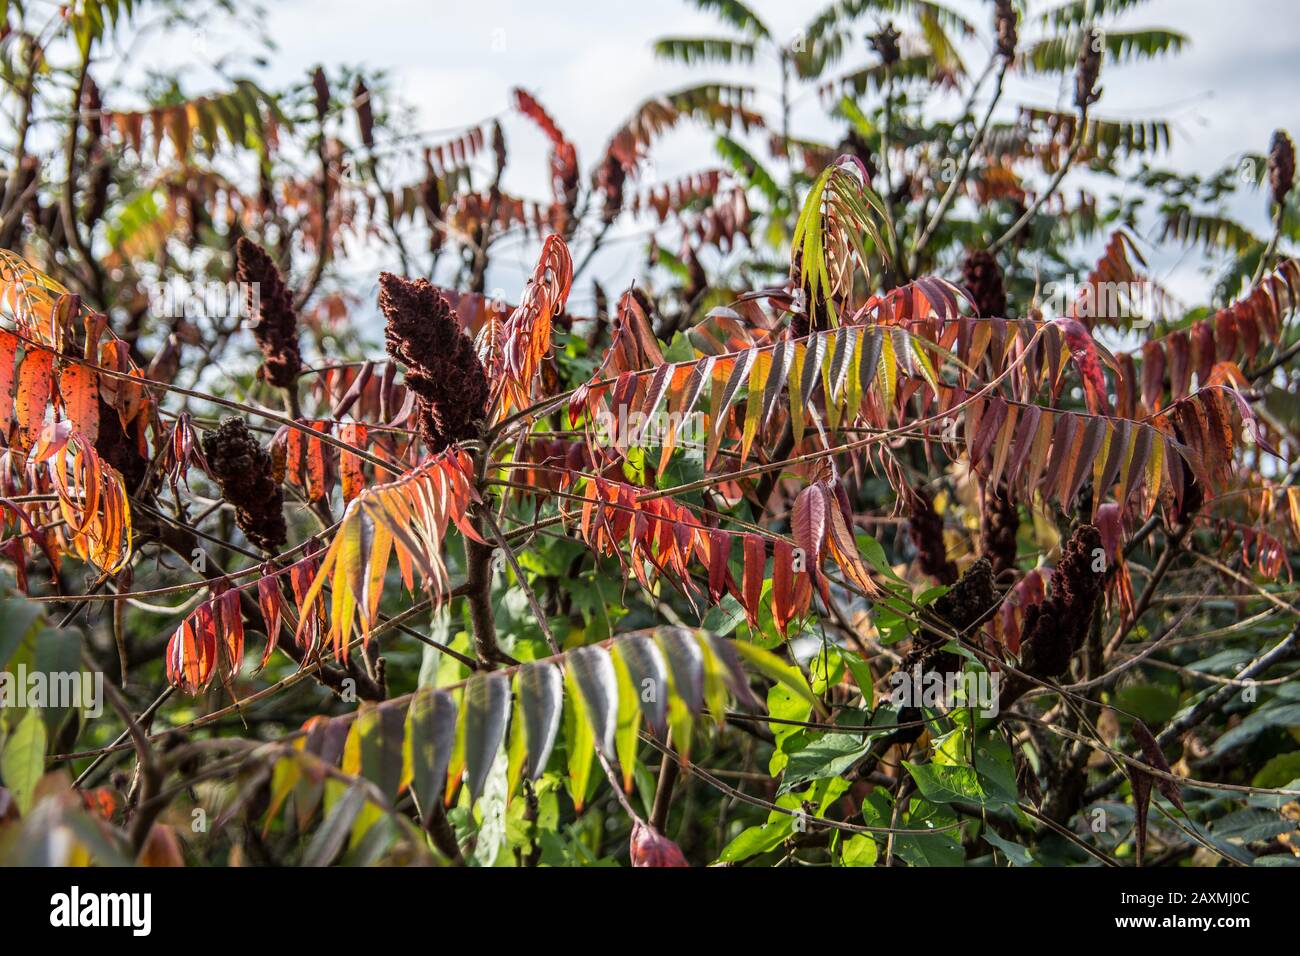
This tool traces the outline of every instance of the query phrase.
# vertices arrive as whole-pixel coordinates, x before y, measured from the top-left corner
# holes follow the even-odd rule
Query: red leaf
[[[20,537],[14,536],[9,538],[0,544],[0,551],[13,563],[14,569],[15,582],[18,589],[24,595],[30,594],[27,576],[27,569],[25,552]]]
[[[220,640],[225,652],[227,669],[231,675],[237,675],[243,659],[244,651],[244,626],[238,590],[230,589],[221,594],[217,601],[221,622]]]
[[[821,485],[813,484],[803,489],[797,497],[794,506],[791,526],[795,543],[805,554],[809,567],[816,566],[819,562],[825,536],[826,518],[826,498]]]
[[[847,508],[832,504],[827,510],[829,518],[827,541],[828,550],[848,579],[869,595],[880,594],[880,589],[871,578],[868,569],[859,556],[856,542],[849,523],[851,515]]]
[[[1062,318],[1056,320],[1065,333],[1066,344],[1080,370],[1089,411],[1095,414],[1110,414],[1111,410],[1106,391],[1106,386],[1096,345],[1086,327],[1075,319]]]
[[[1150,775],[1130,764],[1126,764],[1126,769],[1130,779],[1135,817],[1135,840],[1137,863],[1139,867],[1143,865],[1147,838],[1147,818],[1150,798],[1151,782]]]
[[[1029,572],[1014,586],[1000,610],[1003,642],[1013,654],[1019,654],[1021,645],[1021,621],[1024,615],[1024,609],[1032,604],[1040,604],[1046,597],[1046,575],[1050,575],[1050,569],[1034,569]]]
[[[196,693],[206,687],[212,675],[216,649],[211,602],[205,602],[183,621],[170,640],[167,651],[167,676],[170,683],[187,693]]]
[[[824,489],[817,483],[804,488],[797,497],[793,508],[792,529],[796,545],[804,552],[806,569],[815,580],[825,603],[829,607],[829,593],[827,584],[821,572],[821,562],[827,522],[827,501]]]
[[[1186,332],[1180,330],[1171,334],[1166,342],[1170,360],[1169,380],[1172,397],[1176,401],[1186,397],[1189,391],[1191,374],[1190,343]]]
[[[1163,384],[1166,361],[1166,352],[1159,341],[1148,341],[1143,347],[1141,398],[1148,410],[1152,412],[1159,410],[1164,390]]]
[[[283,603],[283,594],[280,589],[277,577],[273,576],[275,568],[265,564],[262,569],[263,575],[258,581],[259,603],[262,612],[267,640],[265,649],[259,668],[264,667],[277,646],[280,629]]]
[[[1255,310],[1250,301],[1236,303],[1232,308],[1237,325],[1238,332],[1241,334],[1243,354],[1247,362],[1253,361],[1259,349],[1261,337]]]
[[[1142,720],[1134,718],[1133,735],[1142,750],[1146,762],[1163,773],[1171,773],[1171,769],[1156,739]],[[1157,789],[1173,804],[1180,810],[1184,809],[1180,786],[1176,781],[1163,777],[1155,777],[1154,782]]]
[[[1213,328],[1209,322],[1202,321],[1194,324],[1192,328],[1192,364],[1196,371],[1199,385],[1203,386],[1209,377],[1216,358],[1216,347]]]
[[[978,431],[972,444],[970,452],[970,461],[973,467],[978,466],[988,453],[1000,431],[1007,414],[1007,403],[997,396],[991,396],[979,421]]]
[[[709,596],[712,603],[717,603],[725,592],[729,575],[728,562],[731,546],[731,536],[723,530],[715,530],[710,533],[709,546]]]
[[[1239,342],[1236,318],[1231,309],[1222,309],[1214,316],[1214,337],[1217,347],[1216,357],[1221,360],[1228,360],[1235,359],[1238,353]]]
[[[1143,865],[1147,835],[1147,818],[1152,784],[1180,810],[1184,809],[1179,785],[1174,781],[1164,777],[1157,777],[1132,764],[1125,764],[1131,784],[1135,817],[1135,839],[1138,866]],[[1140,719],[1134,718],[1133,735],[1141,748],[1144,761],[1149,765],[1165,773],[1170,773],[1170,768],[1156,740],[1144,723]]]
[[[300,616],[299,626],[295,634],[299,644],[308,654],[315,654],[319,649],[325,614],[323,603],[318,601],[313,608],[304,608],[305,599],[317,572],[318,562],[315,555],[311,555],[295,563],[289,570],[290,581]]]
[[[197,687],[206,687],[214,673],[218,659],[218,640],[214,610],[214,602],[210,600],[197,607],[193,615],[196,655]]]

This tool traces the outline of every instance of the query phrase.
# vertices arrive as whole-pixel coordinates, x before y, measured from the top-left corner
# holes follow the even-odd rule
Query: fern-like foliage
[[[870,238],[877,250],[885,248],[876,224],[882,217],[883,204],[870,188],[860,163],[847,156],[827,168],[813,185],[795,228],[792,243],[799,265],[799,283],[810,292],[806,307],[814,325],[821,309],[833,324],[839,320],[835,302],[850,290],[855,266],[865,270],[869,260],[863,238]]]
[[[1116,64],[1145,59],[1153,59],[1168,54],[1181,52],[1189,43],[1187,36],[1176,31],[1161,29],[1148,29],[1134,32],[1108,31],[1104,34],[1103,41],[1108,59]],[[1040,73],[1064,73],[1074,68],[1083,34],[1068,33],[1039,40],[1023,54],[1024,63],[1030,71]]]
[[[1177,206],[1165,211],[1163,223],[1162,241],[1172,240],[1183,244],[1200,246],[1208,252],[1229,251],[1240,254],[1261,245],[1261,240],[1243,225],[1225,216],[1194,213],[1189,207]]]
[[[755,46],[753,42],[720,37],[666,37],[655,40],[654,51],[659,58],[677,61],[690,66],[705,63],[752,63],[755,55]]]

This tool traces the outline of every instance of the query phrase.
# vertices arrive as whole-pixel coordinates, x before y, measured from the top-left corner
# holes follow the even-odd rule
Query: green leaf
[[[641,713],[637,688],[626,664],[620,655],[613,653],[612,658],[618,682],[617,726],[615,733],[615,748],[618,764],[622,770],[625,790],[629,790],[637,770],[636,761],[641,723]]]
[[[354,824],[347,853],[339,860],[339,867],[363,867],[377,865],[392,848],[401,832],[396,820],[371,803],[367,803]],[[404,827],[413,832],[414,826],[410,821],[403,820]],[[418,839],[419,833],[414,831],[414,836]]]
[[[366,801],[360,784],[351,784],[339,800],[334,802],[321,825],[314,835],[303,857],[302,866],[328,866],[342,848],[358,815]]]
[[[1132,684],[1119,689],[1115,695],[1116,706],[1121,710],[1131,712],[1150,725],[1162,724],[1166,722],[1177,712],[1179,703],[1177,689],[1154,684]]]
[[[585,806],[593,791],[593,771],[595,760],[595,740],[591,722],[587,716],[581,692],[577,686],[571,670],[565,672],[566,693],[564,699],[563,721],[570,793],[576,808],[580,810]]]
[[[876,126],[862,111],[851,97],[842,96],[836,105],[836,110],[847,120],[863,139],[869,141],[877,137],[878,131]]]
[[[845,669],[843,659],[838,649],[825,645],[809,661],[809,674],[812,688],[815,694],[823,696],[829,693],[831,688],[837,685],[842,678]]]
[[[870,748],[871,736],[863,733],[838,732],[825,734],[814,740],[805,747],[790,755],[779,792],[784,793],[801,787],[814,780],[839,776],[865,755]],[[841,724],[863,726],[868,715],[865,711],[845,713],[841,718]]]
[[[678,627],[663,627],[655,631],[658,643],[668,661],[672,691],[668,703],[668,721],[674,742],[684,757],[689,754],[693,719],[703,710],[705,695],[705,677],[703,652],[690,630]]]
[[[790,754],[779,793],[786,793],[810,782],[838,777],[865,755],[873,742],[893,732],[892,726],[899,720],[893,708],[883,707],[872,713],[865,711],[845,711],[839,717],[838,724],[845,727],[882,725],[881,729],[867,732],[830,732],[815,736],[812,742]],[[812,736],[817,732],[805,727],[805,735]]]
[[[403,765],[404,725],[404,714],[398,706],[368,706],[364,704],[356,717],[360,741],[360,759],[361,775],[378,787],[381,792],[391,800],[396,797],[401,781]]]
[[[856,537],[857,546],[862,556],[873,569],[884,576],[901,584],[906,583],[894,570],[890,564],[883,548],[877,540],[870,535],[859,533]]]
[[[33,602],[17,599],[2,599],[0,603],[0,668],[6,665],[41,614],[40,606]]]
[[[770,767],[773,774],[779,773],[786,766],[787,756],[796,752],[805,745],[810,733],[805,727],[783,721],[808,721],[813,710],[806,700],[781,684],[773,684],[767,692],[767,710],[770,717],[776,719],[768,725],[774,737],[776,748]]]
[[[558,733],[562,710],[563,676],[555,665],[547,663],[528,664],[520,669],[516,678],[527,746],[529,778],[535,780],[544,771]]]
[[[44,628],[35,636],[33,670],[45,675],[48,688],[46,700],[42,709],[48,736],[54,738],[72,708],[72,698],[77,697],[76,703],[83,707],[93,703],[93,675],[83,671],[81,658],[83,634],[77,627],[62,628]],[[54,706],[55,699],[68,701],[65,706]]]
[[[506,807],[509,793],[507,757],[499,750],[485,782],[483,794],[476,807],[480,823],[472,857],[479,866],[494,866],[507,837]]]
[[[694,0],[694,5],[702,10],[709,10],[726,23],[747,34],[759,38],[770,38],[771,35],[767,27],[755,12],[740,0]]]
[[[1267,808],[1275,811],[1296,798],[1287,795],[1275,794],[1253,794],[1248,798],[1248,802],[1251,806]],[[1286,790],[1300,790],[1300,777],[1296,777],[1279,788]]]
[[[296,755],[292,757],[283,757],[276,761],[272,774],[270,798],[265,816],[264,833],[268,831],[272,822],[283,806],[288,797],[293,791],[302,777],[300,757]]]
[[[476,801],[481,793],[504,736],[509,715],[511,696],[509,682],[502,674],[472,678],[466,687],[462,718],[465,724],[465,748],[466,776],[471,802]]]
[[[735,645],[736,650],[746,663],[764,675],[788,688],[808,702],[823,718],[827,713],[821,702],[813,693],[805,677],[799,669],[783,662],[773,654],[747,642],[737,641]]]
[[[1164,29],[1149,29],[1137,32],[1106,31],[1103,36],[1108,61],[1117,64],[1136,59],[1150,59],[1169,53],[1179,53],[1189,41],[1184,34]],[[1022,59],[1029,72],[1048,73],[1070,71],[1074,66],[1083,37],[1082,33],[1076,31],[1038,41],[1025,52]]]
[[[715,143],[715,148],[721,158],[751,186],[759,190],[773,207],[782,204],[785,198],[782,188],[771,175],[744,146],[727,136],[719,135]]]
[[[11,793],[20,812],[25,814],[31,809],[36,786],[44,772],[44,761],[46,745],[46,730],[38,709],[29,709],[14,731],[7,739],[0,755],[0,776]]]
[[[614,650],[627,669],[629,675],[637,690],[641,711],[650,727],[657,733],[662,734],[666,729],[666,719],[668,691],[667,665],[662,652],[654,640],[645,635],[628,635],[614,642]]]
[[[990,796],[1008,804],[1015,804],[1019,798],[1014,759],[1011,747],[1005,740],[998,736],[985,734],[977,739],[974,766],[981,784]]]
[[[707,632],[697,631],[692,635],[702,655],[704,671],[704,698],[710,714],[719,726],[724,722],[728,704],[728,685],[733,682],[732,673],[738,673],[739,679],[733,683],[738,687],[744,682],[744,690],[748,691],[744,673],[740,668],[739,659],[732,647],[732,642],[720,641],[716,642]]]
[[[846,650],[842,652],[844,662],[850,672],[862,695],[864,707],[869,709],[874,706],[874,678],[867,662],[854,652]]]
[[[956,828],[930,834],[899,834],[895,836],[895,853],[911,866],[963,866],[965,861],[961,838],[961,830]],[[930,827],[946,827],[956,822],[955,814],[945,808],[920,800],[913,800],[901,825],[914,829]]]
[[[507,795],[515,793],[523,776],[524,765],[527,757],[527,748],[524,713],[516,683],[514,708],[510,721],[505,748],[507,771],[507,782],[506,791]],[[559,717],[558,708],[555,716]]]
[[[937,803],[948,803],[959,801],[991,806],[1001,805],[1007,802],[1004,796],[988,794],[973,767],[965,766],[949,766],[931,763],[918,765],[904,760],[905,766],[915,781],[920,791],[927,799]]]
[[[842,844],[840,858],[842,865],[850,867],[869,867],[875,865],[878,855],[878,849],[875,841],[870,834],[855,834]]]
[[[1013,866],[1024,867],[1037,865],[1030,851],[1022,845],[1004,839],[990,829],[986,829],[982,836],[986,841],[1004,854]]]
[[[1256,774],[1252,780],[1252,786],[1271,789],[1282,788],[1290,781],[1300,776],[1300,750],[1278,755],[1269,760]]]
[[[748,828],[735,837],[723,850],[718,858],[719,862],[737,863],[754,856],[772,851],[781,845],[786,838],[791,835],[793,827],[793,817],[787,814],[782,814],[776,819],[761,825]]]
[[[576,649],[566,654],[567,669],[583,698],[585,714],[592,724],[593,739],[603,754],[612,755],[614,750],[614,733],[617,723],[617,676],[608,651],[601,646],[589,646]]]
[[[702,619],[700,627],[704,630],[717,635],[731,635],[745,619],[745,612],[743,607],[737,599],[731,594],[725,594],[720,602],[709,610]]]
[[[445,780],[456,737],[456,705],[450,693],[438,690],[423,689],[412,697],[407,719],[406,743],[412,775],[410,786],[423,816],[427,815],[434,802],[443,800]]]
[[[1225,753],[1257,737],[1261,732],[1274,727],[1291,727],[1300,726],[1300,703],[1269,705],[1249,714],[1237,725],[1227,730],[1218,737],[1211,746],[1211,755],[1216,756]]]
[[[711,37],[665,37],[654,42],[654,51],[656,56],[663,59],[676,60],[689,65],[712,62],[729,64],[735,62],[752,63],[755,50],[753,42]]]

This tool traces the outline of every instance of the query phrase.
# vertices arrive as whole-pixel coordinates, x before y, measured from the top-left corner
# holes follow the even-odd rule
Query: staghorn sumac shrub
[[[1001,1],[972,12],[935,3],[829,4],[787,45],[757,7],[713,3],[721,32],[656,40],[657,57],[781,75],[688,85],[626,105],[592,153],[572,134],[585,103],[551,102],[545,75],[500,88],[500,110],[460,128],[415,121],[390,72],[323,63],[280,87],[246,78],[199,88],[185,71],[140,86],[108,81],[127,34],[147,28],[134,4],[70,3],[48,24],[24,4],[5,8],[6,98],[0,188],[0,590],[0,668],[83,660],[113,688],[102,708],[61,702],[0,710],[0,859],[7,863],[879,866],[1244,864],[1293,858],[1297,754],[1289,720],[1297,629],[1291,593],[1300,524],[1294,405],[1297,369],[1294,149],[1286,131],[1259,130],[1250,153],[1210,178],[1166,168],[1171,129],[1103,96],[1111,71],[1182,48],[1182,32],[1130,28],[1131,4],[1067,5],[1043,16]],[[1148,264],[1160,249],[1202,256],[1218,280],[1206,301],[1183,303]],[[688,170],[658,170],[662,138],[693,124],[711,146]],[[1059,80],[1063,103],[1015,102],[1027,77]],[[1263,181],[1254,220],[1229,219],[1225,198]],[[528,165],[544,174],[542,190],[512,194]],[[821,102],[827,143],[804,120]]]

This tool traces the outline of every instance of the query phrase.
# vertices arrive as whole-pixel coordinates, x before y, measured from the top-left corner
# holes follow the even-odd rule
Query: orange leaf
[[[307,496],[310,501],[317,501],[325,498],[328,492],[324,454],[324,445],[320,439],[313,437],[308,440],[306,471],[306,486]],[[316,431],[327,432],[330,426],[328,422],[313,422],[312,426]]]
[[[300,487],[304,486],[303,452],[305,440],[304,433],[298,428],[291,427],[287,429],[286,442],[287,476],[289,482]]]
[[[855,539],[843,513],[837,503],[831,502],[827,509],[828,519],[828,528],[827,541],[828,550],[846,576],[867,594],[877,594],[880,590],[870,576],[869,572],[859,556]]]
[[[20,427],[19,440],[23,448],[29,447],[41,430],[51,393],[52,383],[53,353],[43,350],[28,351],[24,357],[19,370],[19,383],[16,398],[16,416]]]
[[[66,416],[72,422],[75,429],[91,444],[97,442],[99,426],[99,405],[98,376],[92,368],[74,363],[61,371],[60,390]]]
[[[220,643],[225,652],[225,663],[231,676],[237,675],[244,655],[244,626],[238,591],[231,589],[224,592],[214,601],[220,622]]]
[[[569,250],[560,236],[553,234],[546,238],[537,264],[518,305],[503,326],[503,376],[498,380],[494,396],[498,421],[512,410],[525,407],[533,397],[533,381],[551,345],[552,318],[563,311],[573,279],[573,265]]]
[[[765,573],[766,560],[764,539],[756,534],[745,534],[743,550],[744,551],[742,593],[742,602],[751,628],[756,630],[758,626],[758,610]]]
[[[788,542],[779,539],[774,545],[774,558],[772,580],[772,609],[774,622],[784,637],[788,635],[788,626],[794,615],[795,591],[793,566],[794,560],[794,547]]]
[[[19,341],[16,336],[6,330],[0,329],[0,437],[6,437],[13,414],[14,406],[14,389],[16,369],[16,357]]]
[[[274,575],[274,569],[270,564],[262,566],[263,576],[258,579],[258,594],[259,606],[262,612],[267,640],[263,656],[259,668],[265,666],[277,646],[280,629],[283,604],[283,596],[278,580]]]
[[[349,502],[359,494],[364,487],[364,478],[362,461],[357,455],[342,451],[340,459],[340,477],[344,501]],[[343,427],[341,437],[348,444],[361,450],[368,449],[368,430],[366,425],[358,423],[349,423]]]

